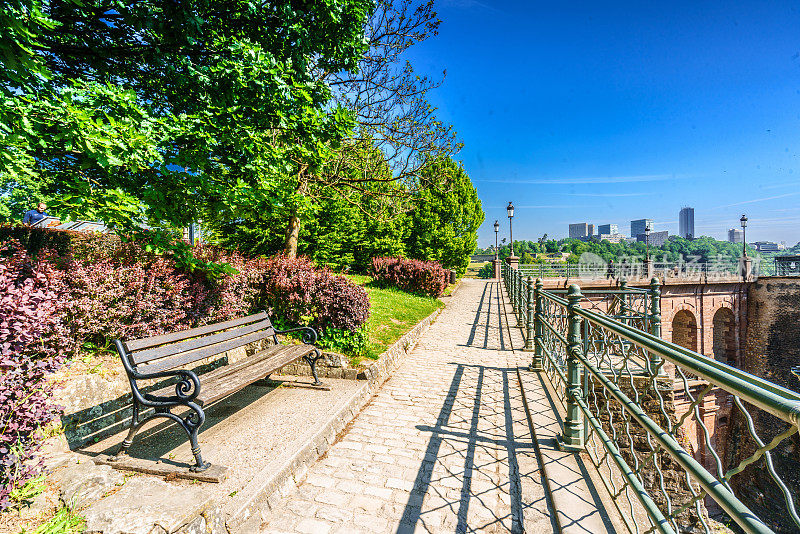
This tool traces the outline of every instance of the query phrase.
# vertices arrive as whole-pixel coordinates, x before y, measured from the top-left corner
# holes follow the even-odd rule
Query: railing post
[[[534,300],[535,304],[534,323],[534,356],[529,370],[534,371],[543,371],[543,353],[542,349],[543,337],[543,315],[544,311],[541,293],[543,286],[542,278],[537,278],[534,285]]]
[[[520,326],[525,327],[526,316],[527,312],[526,307],[523,305],[526,288],[525,279],[520,269],[518,277],[518,296],[519,302],[518,307],[517,324]]]
[[[525,344],[523,351],[530,352],[534,350],[534,314],[535,316],[534,283],[532,277],[528,276],[526,280],[526,290],[527,298],[525,314],[526,315],[525,320],[526,331]]]
[[[509,265],[510,282],[510,294],[512,306],[512,313],[515,318],[517,317],[517,310],[516,287],[516,270]]]
[[[657,277],[652,277],[650,284],[650,322],[650,333],[656,337],[661,338],[661,310],[660,301],[661,291],[659,281]],[[649,364],[651,373],[656,374],[661,364],[662,360],[660,355],[653,352],[649,352]]]
[[[620,298],[620,321],[624,324],[628,324],[628,320],[627,320],[629,308],[628,303],[627,284],[627,280],[622,279],[619,284],[621,293]]]
[[[577,284],[571,284],[567,295],[568,305],[567,368],[566,375],[568,384],[566,390],[566,418],[563,432],[559,439],[559,445],[562,450],[573,452],[583,450],[584,442],[582,414],[577,401],[578,396],[582,395],[581,374],[581,364],[577,356],[582,352],[583,348],[581,337],[581,318],[576,312],[583,297]]]

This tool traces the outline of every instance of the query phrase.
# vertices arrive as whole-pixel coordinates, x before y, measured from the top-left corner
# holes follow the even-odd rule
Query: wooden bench
[[[316,364],[322,355],[316,346],[317,332],[309,326],[280,331],[274,328],[265,311],[246,317],[187,330],[141,339],[126,341],[115,339],[114,343],[120,356],[130,382],[133,398],[133,413],[128,434],[113,461],[123,459],[136,434],[147,421],[160,417],[174,420],[187,432],[196,464],[190,468],[196,472],[205,470],[211,465],[202,460],[197,435],[205,420],[203,407],[230,395],[259,380],[265,378],[282,367],[303,358],[310,366],[315,385],[321,385],[316,372]],[[265,339],[270,339],[275,343],[250,356],[198,376],[193,370],[185,369],[187,365],[214,357],[226,352]],[[174,377],[178,381],[154,391],[143,392],[140,380],[167,379]],[[302,332],[302,344],[283,345],[278,342],[277,333]],[[188,414],[180,415],[172,413],[172,408],[188,407]],[[154,412],[142,418],[142,410],[153,407]]]

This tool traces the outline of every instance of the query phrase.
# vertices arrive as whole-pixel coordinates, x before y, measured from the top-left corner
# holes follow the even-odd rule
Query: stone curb
[[[252,480],[239,493],[241,497],[234,503],[229,504],[222,512],[227,518],[226,523],[227,531],[231,534],[251,532],[257,531],[262,521],[261,511],[270,511],[281,498],[287,495],[295,485],[299,484],[305,477],[309,465],[318,459],[337,441],[337,437],[368,403],[374,394],[400,364],[404,356],[413,349],[426,329],[441,313],[441,307],[412,328],[381,355],[379,359],[362,372],[365,383],[330,420],[301,447],[275,469],[264,470]]]

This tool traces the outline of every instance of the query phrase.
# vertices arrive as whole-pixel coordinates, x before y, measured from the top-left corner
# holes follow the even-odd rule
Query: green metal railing
[[[575,284],[564,290],[545,290],[541,280],[535,280],[504,264],[503,280],[526,340],[525,349],[534,352],[530,369],[545,373],[566,413],[559,442],[565,450],[588,452],[631,532],[655,532],[716,531],[709,510],[748,533],[799,532],[800,522],[796,508],[800,487],[798,463],[775,462],[771,454],[776,448],[793,452],[800,421],[800,394],[680,346],[661,339],[660,284],[655,278],[646,289],[622,286],[612,291],[583,291]],[[723,451],[733,446],[734,439],[722,443],[709,430],[702,412],[709,404],[729,410],[730,428],[738,421],[735,454]],[[771,504],[758,501],[748,483],[757,471],[766,472],[774,486],[768,491],[781,496],[784,508],[779,515],[767,513]],[[645,510],[650,525],[640,525],[634,518],[636,511]],[[757,427],[753,419],[771,418],[770,425]]]

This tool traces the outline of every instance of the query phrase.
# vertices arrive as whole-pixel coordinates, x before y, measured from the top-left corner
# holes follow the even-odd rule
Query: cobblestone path
[[[294,532],[320,534],[333,533],[388,532],[554,532],[515,369],[528,363],[529,356],[511,349],[522,345],[517,332],[506,328],[504,315],[500,311],[504,303],[498,282],[466,279],[435,323],[426,332],[419,343],[327,454],[309,469],[305,480],[273,508],[262,526],[262,533]]]

